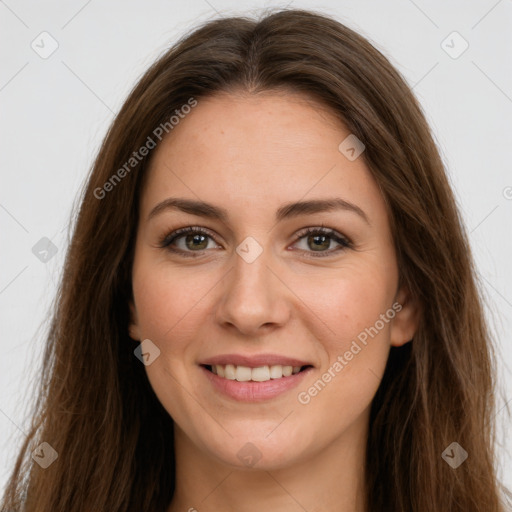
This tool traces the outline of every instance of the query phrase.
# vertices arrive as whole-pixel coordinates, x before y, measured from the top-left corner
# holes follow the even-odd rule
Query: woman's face
[[[384,201],[370,173],[351,138],[338,148],[351,132],[318,105],[296,94],[265,93],[259,96],[221,95],[199,100],[197,105],[156,149],[142,195],[134,263],[131,337],[144,342],[142,351],[149,354],[145,369],[156,395],[175,422],[177,444],[212,461],[270,469],[304,461],[330,447],[361,443],[367,434],[369,408],[383,374],[391,345],[399,346],[411,339],[416,326],[414,310],[405,290],[399,290],[397,263]],[[176,230],[191,227],[201,230],[194,233],[181,232],[173,239]],[[331,208],[321,207],[324,201],[332,202]],[[165,201],[176,200],[174,208]]]

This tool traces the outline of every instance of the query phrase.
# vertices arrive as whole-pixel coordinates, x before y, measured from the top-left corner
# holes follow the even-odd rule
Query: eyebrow
[[[281,206],[276,212],[276,222],[303,215],[325,212],[336,210],[342,210],[354,212],[370,225],[368,217],[362,209],[356,205],[350,202],[340,198],[330,198],[287,203]],[[172,210],[177,210],[190,214],[221,221],[226,223],[229,215],[226,209],[201,201],[182,198],[168,198],[157,204],[150,212],[147,219],[148,221],[165,211]]]

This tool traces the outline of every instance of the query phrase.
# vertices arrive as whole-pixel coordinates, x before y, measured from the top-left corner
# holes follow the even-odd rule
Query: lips
[[[313,369],[313,365],[307,361],[274,354],[262,354],[251,356],[246,356],[238,354],[225,354],[206,359],[199,363],[212,385],[221,393],[237,400],[254,402],[271,399],[296,386],[305,374]]]
[[[308,366],[314,366],[309,362],[307,361],[276,354],[261,354],[249,356],[238,354],[226,354],[216,356],[203,360],[199,364],[203,366],[224,365],[245,366],[251,368],[255,368],[263,366],[271,366],[276,365],[297,367]]]
[[[206,366],[200,366],[202,373],[210,383],[213,389],[223,397],[242,402],[262,402],[274,399],[297,387],[310,372],[313,371],[313,367],[307,366],[297,373],[289,376],[265,381],[244,381],[230,380],[219,376],[208,370]]]

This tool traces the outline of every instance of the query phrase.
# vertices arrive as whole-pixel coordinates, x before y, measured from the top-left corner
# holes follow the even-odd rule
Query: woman
[[[178,42],[147,71],[128,98],[106,136],[83,195],[48,339],[38,410],[9,482],[3,506],[31,511],[150,511],[161,512],[226,510],[419,511],[504,512],[495,466],[493,413],[494,367],[492,345],[485,323],[467,238],[441,161],[421,109],[401,76],[368,41],[331,18],[301,10],[282,10],[257,21],[235,17],[209,22]]]

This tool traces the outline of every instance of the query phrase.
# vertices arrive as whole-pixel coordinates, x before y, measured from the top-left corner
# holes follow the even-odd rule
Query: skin
[[[264,509],[286,511],[364,511],[364,460],[371,402],[380,383],[391,346],[399,346],[411,340],[418,325],[418,309],[405,288],[398,289],[398,270],[385,203],[364,161],[364,155],[351,162],[337,148],[350,132],[330,113],[309,98],[294,93],[267,92],[256,96],[242,93],[220,94],[202,100],[156,149],[142,194],[133,271],[130,336],[137,340],[151,339],[161,353],[145,370],[156,395],[175,422],[177,490],[168,512],[192,510],[254,512]],[[198,363],[205,358],[226,353],[248,354],[275,353],[309,361],[314,367],[297,387],[262,403],[243,403],[221,395],[212,386]],[[298,402],[298,393],[311,387],[350,348],[352,341],[397,302],[403,307],[308,404]],[[362,208],[369,222],[350,210],[334,210],[275,221],[275,211],[286,202],[340,197]],[[226,223],[175,210],[165,211],[148,220],[150,209],[170,196],[206,201],[229,211]],[[159,246],[159,240],[174,230],[189,226],[202,226],[213,235],[197,249],[182,236],[173,246],[201,256],[187,258]],[[349,238],[354,246],[344,249],[332,237],[320,250],[331,255],[315,258],[315,242],[296,235],[301,229],[323,225]],[[249,236],[258,241],[263,252],[250,264],[238,255],[236,248]],[[254,466],[246,466],[236,455],[250,441],[261,458]]]

